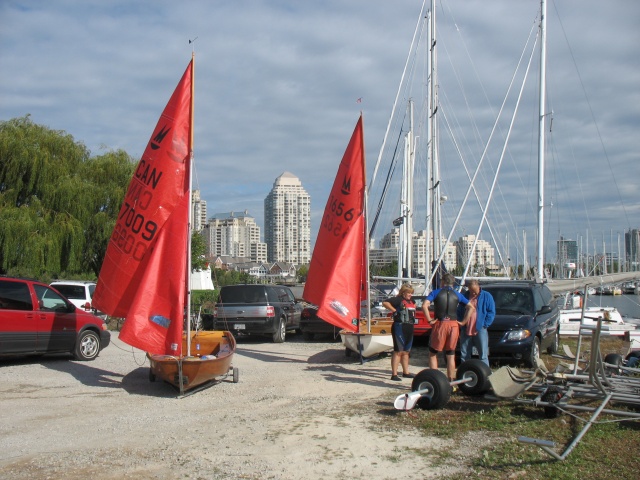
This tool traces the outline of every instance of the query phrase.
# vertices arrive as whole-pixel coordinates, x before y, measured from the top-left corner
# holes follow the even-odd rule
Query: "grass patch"
[[[598,416],[597,423],[592,426],[564,461],[558,461],[536,446],[521,443],[516,440],[520,436],[548,440],[556,443],[555,451],[562,455],[582,428],[592,412],[565,414],[550,419],[545,417],[543,408],[504,400],[497,401],[482,397],[468,397],[457,393],[443,409],[428,411],[417,409],[402,417],[405,422],[424,430],[425,435],[453,439],[456,445],[464,445],[466,436],[490,438],[489,447],[482,448],[478,454],[459,459],[469,466],[464,473],[446,477],[456,480],[467,480],[471,478],[494,479],[534,478],[539,479],[605,479],[637,478],[640,471],[640,421],[624,420],[619,416],[603,414]],[[624,341],[616,337],[603,338],[600,346],[602,357],[608,353],[626,353]],[[543,359],[550,371],[563,360],[544,354]],[[442,452],[442,460],[456,462],[455,450],[452,458],[450,449]],[[572,351],[576,352],[577,339],[564,339],[560,341],[569,345]],[[591,349],[590,341],[583,342],[581,357],[585,357]],[[598,407],[601,403],[601,399],[590,403],[584,399],[583,405]],[[618,403],[608,407],[615,410],[626,408]],[[630,407],[631,411],[638,412],[638,406]]]

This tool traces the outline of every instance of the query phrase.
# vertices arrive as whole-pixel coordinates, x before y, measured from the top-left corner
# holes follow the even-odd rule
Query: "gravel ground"
[[[178,400],[175,389],[162,382],[149,383],[145,354],[126,345],[112,331],[112,344],[93,362],[76,362],[67,357],[43,357],[34,359],[0,360],[0,479],[160,479],[173,478],[196,479],[393,479],[445,478],[466,468],[464,459],[437,454],[452,448],[449,441],[427,437],[404,420],[408,413],[393,410],[394,397],[410,389],[410,381],[390,382],[390,360],[386,358],[360,364],[354,357],[346,358],[343,345],[336,342],[305,342],[298,336],[289,336],[285,344],[274,344],[262,339],[239,339],[233,364],[240,369],[240,383],[233,384],[229,378],[207,389]],[[412,370],[416,372],[427,367],[426,347],[416,347],[412,355]],[[467,455],[472,455],[486,443],[479,434],[465,439]]]

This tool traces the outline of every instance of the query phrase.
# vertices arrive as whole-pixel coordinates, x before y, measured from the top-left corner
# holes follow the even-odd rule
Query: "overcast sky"
[[[263,226],[263,202],[277,177],[287,170],[297,176],[311,196],[313,241],[336,170],[361,110],[363,114],[369,179],[379,154],[422,5],[422,0],[236,1],[54,1],[0,1],[0,121],[30,114],[33,122],[67,132],[97,155],[118,148],[139,159],[164,107],[191,58],[192,39],[196,54],[195,153],[198,185],[211,213],[246,210]],[[617,241],[630,228],[640,228],[639,160],[640,142],[640,3],[635,0],[550,0],[548,6],[548,107],[553,111],[547,158],[545,202],[547,240],[555,256],[555,242],[561,234],[596,249],[618,252]],[[444,234],[448,235],[469,184],[461,160],[473,174],[486,144],[521,55],[528,61],[527,41],[538,23],[538,0],[451,0],[437,2],[438,50],[442,179]],[[531,93],[537,82],[538,56],[535,52],[527,86],[509,142],[489,212],[489,222],[500,243],[509,241],[511,257],[526,230],[529,257],[533,256],[537,218],[537,100]],[[478,176],[477,187],[483,204],[496,169],[523,75],[517,72],[505,113]],[[416,123],[419,127],[426,80],[421,53],[416,53],[407,76],[419,88],[404,91],[398,102],[398,118],[403,117],[409,96],[416,102]],[[390,136],[372,192],[371,205],[387,172],[398,137],[397,129]],[[390,194],[375,235],[379,240],[399,212],[398,199]],[[463,216],[452,238],[478,230],[478,210],[471,205],[469,214]],[[416,165],[416,197],[424,198],[424,168]],[[425,224],[423,204],[416,207],[416,225]],[[461,155],[451,144],[454,137]],[[481,238],[491,240],[485,229]]]

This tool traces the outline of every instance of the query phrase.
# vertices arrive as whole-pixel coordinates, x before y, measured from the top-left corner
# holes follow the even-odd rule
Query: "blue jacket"
[[[481,289],[478,297],[477,306],[477,313],[476,324],[478,329],[483,328],[488,328],[493,322],[496,312],[495,302],[491,294]],[[459,320],[464,317],[464,307],[459,305],[457,312]],[[467,298],[469,297],[469,292],[467,292],[463,295]]]

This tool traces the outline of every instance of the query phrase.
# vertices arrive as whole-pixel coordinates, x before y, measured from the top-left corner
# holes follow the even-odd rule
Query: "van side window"
[[[0,281],[0,309],[23,310],[32,310],[33,306],[28,285],[25,283]]]
[[[68,304],[62,297],[50,288],[39,285],[34,285],[34,287],[39,303],[41,309],[51,311],[64,311],[68,309]]]

